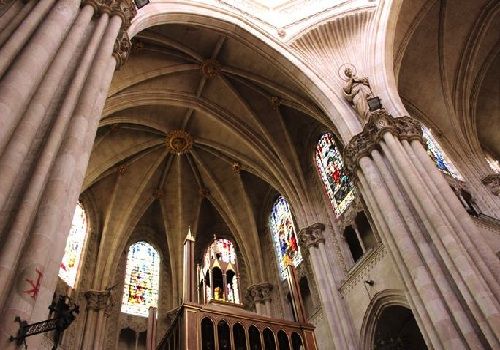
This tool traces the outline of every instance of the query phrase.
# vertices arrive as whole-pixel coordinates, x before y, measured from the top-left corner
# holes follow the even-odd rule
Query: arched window
[[[324,133],[318,141],[316,148],[315,157],[317,169],[324,185],[325,190],[337,216],[341,215],[344,212],[355,197],[355,192],[352,184],[346,173],[341,155],[334,139],[333,134],[329,133]]]
[[[67,283],[70,287],[74,288],[75,284],[81,257],[87,233],[87,220],[85,211],[80,203],[78,203],[75,210],[70,231],[67,239],[64,256],[60,265],[59,273],[59,277]]]
[[[130,246],[127,258],[126,268],[126,272],[123,297],[121,311],[126,313],[146,317],[148,316],[148,310],[150,306],[157,307],[159,284],[159,272],[160,260],[158,252],[148,243],[141,241]]]
[[[423,136],[427,146],[427,152],[434,161],[439,170],[448,175],[456,179],[462,180],[462,176],[452,163],[440,146],[432,134],[431,130],[423,125]]]
[[[217,239],[214,234],[214,240],[205,253],[200,278],[201,282],[204,287],[205,302],[213,299],[223,301],[240,304],[239,289],[239,285],[238,266],[236,258],[236,251],[232,242],[227,239]]]
[[[287,273],[286,268],[290,263],[297,267],[302,262],[302,258],[298,244],[297,239],[296,231],[289,205],[285,198],[283,196],[279,196],[273,206],[269,221],[269,226],[272,236],[276,252],[279,262],[279,269],[281,278],[284,279],[287,277]]]

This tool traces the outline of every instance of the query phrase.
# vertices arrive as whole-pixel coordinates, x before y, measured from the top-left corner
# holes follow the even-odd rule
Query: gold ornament
[[[193,142],[193,137],[183,130],[172,130],[167,134],[165,143],[170,152],[174,153],[179,155],[187,152],[191,150]]]

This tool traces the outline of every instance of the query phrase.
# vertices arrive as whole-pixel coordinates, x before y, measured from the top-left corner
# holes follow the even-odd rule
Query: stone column
[[[110,290],[98,291],[90,290],[84,293],[87,303],[86,312],[87,310],[83,339],[83,343],[81,349],[98,349],[102,348],[102,339],[104,324],[103,319],[108,316],[106,314],[110,308],[111,296]]]
[[[308,227],[302,229],[299,233],[299,239],[304,251],[307,251],[311,266],[318,290],[319,295],[330,330],[333,344],[336,350],[347,349],[358,349],[358,336],[354,330],[352,323],[351,317],[341,297],[337,288],[337,284],[333,276],[333,271],[328,258],[325,248],[325,240],[324,235],[325,225],[321,223],[316,223]]]
[[[499,348],[500,316],[499,297],[500,263],[441,174],[427,155],[423,145],[422,132],[417,122],[408,117],[394,118],[382,109],[371,114],[363,132],[353,137],[345,150],[344,158],[348,169],[365,199],[384,244],[390,252],[395,266],[406,286],[408,298],[425,339],[429,346],[435,349],[469,348]]]
[[[287,280],[291,296],[293,309],[296,316],[297,322],[302,323],[306,323],[307,321],[304,306],[303,300],[300,292],[300,288],[295,267],[291,264],[287,266],[287,274],[288,272]]]
[[[30,322],[44,320],[57,280],[57,274],[71,223],[71,219],[80,191],[98,123],[115,67],[125,61],[130,44],[126,32],[136,11],[132,0],[85,0],[81,3],[71,0],[42,0],[25,7],[18,25],[5,39],[0,51],[0,148],[0,241],[0,310],[0,349],[16,348],[7,338],[16,332],[15,315]],[[10,30],[8,25],[0,28],[0,37]],[[30,347],[37,348],[36,340],[30,340]]]

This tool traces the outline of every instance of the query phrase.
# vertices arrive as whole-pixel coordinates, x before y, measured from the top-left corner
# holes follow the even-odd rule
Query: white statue
[[[343,90],[345,98],[352,104],[361,118],[363,124],[367,122],[369,110],[368,100],[374,96],[367,78],[359,78],[355,75],[353,73],[351,68],[346,68],[344,72],[347,78],[347,82]]]

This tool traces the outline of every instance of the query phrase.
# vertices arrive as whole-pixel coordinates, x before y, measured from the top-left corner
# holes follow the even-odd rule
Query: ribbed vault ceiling
[[[404,1],[399,15],[394,46],[396,76],[399,76],[399,90],[405,104],[409,110],[449,137],[455,134],[455,142],[470,146],[474,150],[486,149],[500,158],[500,119],[498,112],[500,105],[499,63],[500,43],[500,2],[493,0],[478,0],[474,1],[460,0],[453,1],[435,0]]]
[[[293,77],[285,75],[272,59],[244,42],[210,29],[173,24],[150,28],[138,34],[133,40],[134,46],[129,60],[115,75],[91,157],[83,188],[92,194],[103,223],[102,233],[108,261],[100,267],[106,279],[113,272],[116,256],[120,254],[138,222],[145,223],[144,215],[162,215],[151,219],[157,228],[160,221],[163,226],[161,236],[166,234],[173,278],[181,282],[182,245],[189,226],[197,235],[198,245],[206,244],[213,233],[234,239],[242,254],[242,265],[251,266],[248,278],[254,282],[265,280],[267,271],[262,263],[260,237],[264,229],[264,203],[273,193],[280,192],[286,195],[296,210],[295,214],[299,222],[304,215],[300,210],[309,201],[302,173],[313,165],[304,149],[318,130],[333,129],[329,121],[298,87]],[[192,137],[193,145],[185,154],[175,154],[166,144],[167,135],[174,130],[184,130]],[[148,210],[154,202],[156,210]]]

